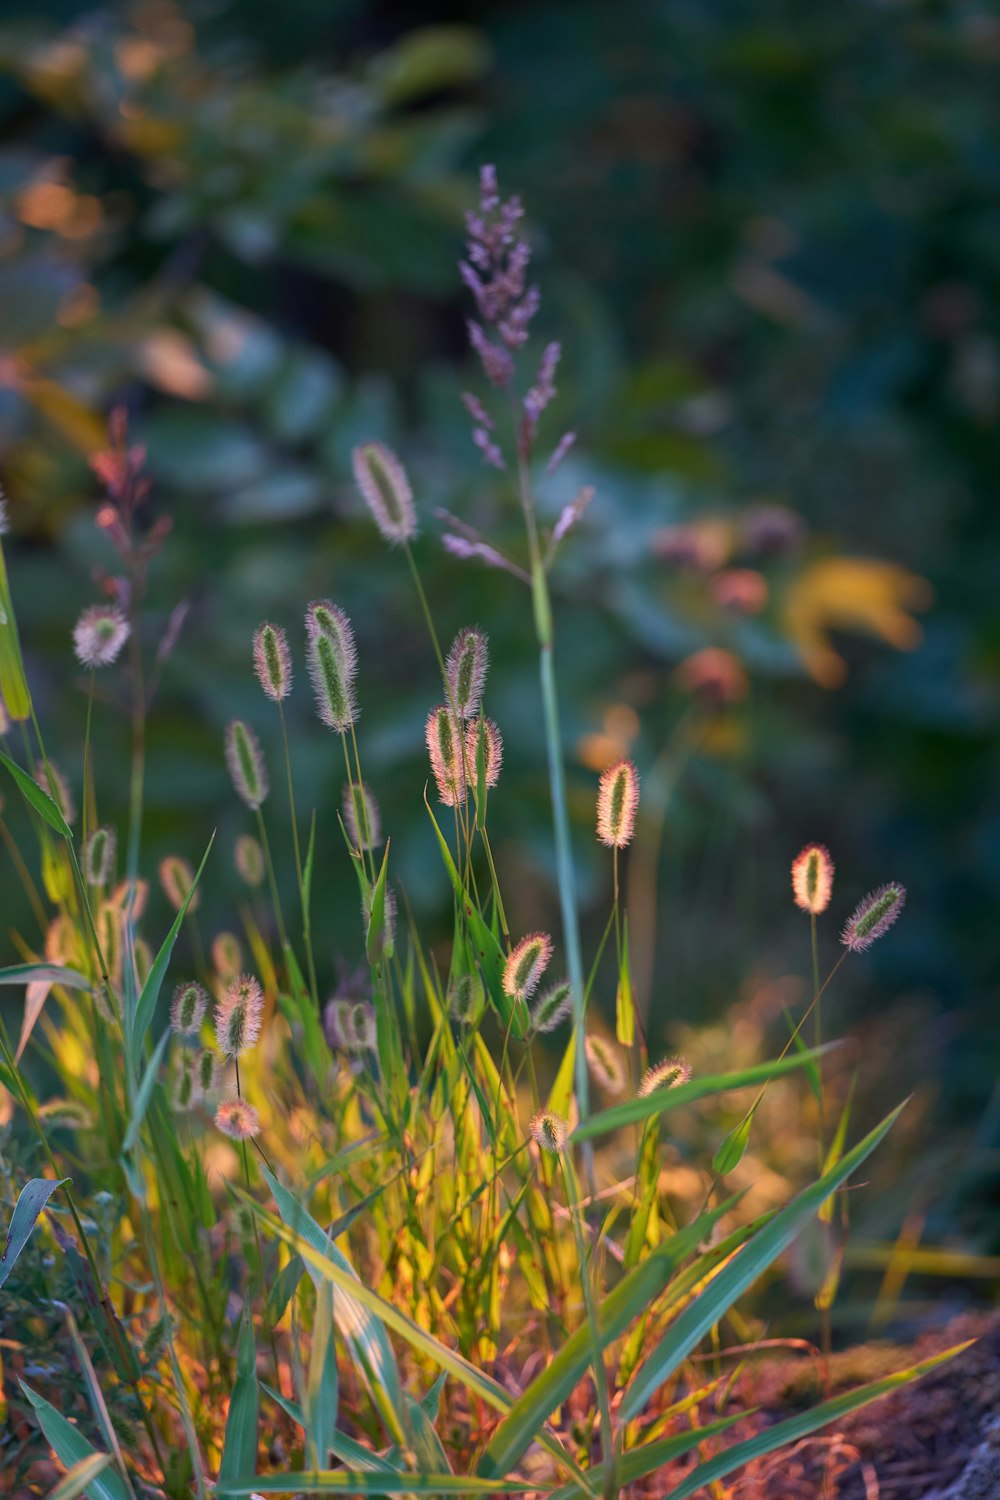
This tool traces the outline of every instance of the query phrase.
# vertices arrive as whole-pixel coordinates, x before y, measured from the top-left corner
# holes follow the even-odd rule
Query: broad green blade
[[[63,1465],[69,1470],[82,1460],[93,1458],[98,1452],[79,1431],[48,1402],[22,1380],[18,1383],[35,1411],[44,1436]],[[111,1469],[106,1469],[90,1481],[89,1494],[92,1500],[132,1500],[131,1493],[120,1476]]]
[[[328,1283],[317,1289],[311,1353],[304,1402],[307,1419],[307,1438],[311,1448],[311,1460],[318,1468],[326,1465],[335,1440],[339,1393],[338,1374],[334,1333],[334,1288]]]
[[[625,1391],[619,1409],[620,1421],[627,1422],[637,1415],[657,1388],[682,1362],[740,1295],[774,1262],[828,1196],[871,1154],[891,1128],[904,1106],[900,1105],[831,1170],[774,1216],[677,1317],[654,1350],[639,1367]]]
[[[618,1456],[615,1471],[618,1486],[630,1483],[656,1470],[669,1461],[689,1452],[707,1438],[719,1435],[753,1413],[741,1409],[731,1415],[699,1427],[692,1427],[666,1438],[647,1444]],[[576,1500],[580,1493],[576,1486],[568,1485],[552,1493],[548,1500]]]
[[[76,971],[56,964],[40,963],[28,963],[0,970],[0,985],[17,985],[35,982],[46,982],[70,988],[90,990],[94,981]]]
[[[246,1305],[242,1315],[237,1353],[236,1374],[226,1422],[223,1453],[219,1471],[219,1483],[238,1481],[254,1474],[257,1458],[259,1393],[256,1369],[256,1348],[252,1322]]]
[[[75,1500],[93,1485],[92,1493],[97,1494],[95,1481],[111,1463],[111,1456],[106,1453],[95,1452],[73,1465],[59,1482],[49,1493],[47,1500]]]
[[[169,1028],[164,1032],[156,1046],[144,1073],[141,1083],[134,1100],[130,1122],[122,1146],[122,1154],[127,1155],[133,1150],[138,1139],[150,1102],[164,1052],[172,1034]]]
[[[64,1178],[57,1181],[48,1179],[33,1179],[26,1183],[19,1195],[12,1215],[3,1252],[0,1256],[0,1287],[5,1282],[13,1266],[28,1240],[43,1209],[54,1192],[70,1179]]]
[[[190,887],[164,942],[151,968],[136,1005],[129,1040],[129,1054],[133,1076],[138,1076],[146,1034],[151,1023],[159,995],[177,937],[191,901],[196,891],[216,837],[214,830],[204,855]],[[128,1027],[128,1008],[125,1021]]]
[[[518,1481],[491,1481],[473,1477],[449,1474],[423,1475],[400,1472],[365,1473],[346,1470],[304,1471],[282,1475],[259,1475],[243,1483],[218,1483],[215,1493],[220,1496],[248,1496],[255,1493],[265,1494],[336,1493],[352,1496],[379,1496],[391,1494],[406,1494],[436,1496],[447,1494],[465,1496],[490,1493],[503,1495],[540,1492],[550,1487],[545,1481],[534,1484]]]
[[[802,1067],[811,1059],[821,1056],[840,1043],[832,1042],[800,1054],[762,1063],[734,1073],[695,1078],[684,1084],[637,1096],[590,1116],[573,1131],[571,1138],[574,1142],[586,1140],[682,1106],[704,1097],[763,1083]]]
[[[25,799],[54,830],[67,840],[72,840],[72,832],[57,804],[19,765],[0,750],[0,763],[7,768]]]

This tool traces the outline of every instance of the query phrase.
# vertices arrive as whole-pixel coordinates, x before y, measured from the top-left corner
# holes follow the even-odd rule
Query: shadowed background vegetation
[[[357,623],[366,770],[380,799],[401,892],[423,919],[449,915],[446,882],[422,876],[434,853],[423,807],[423,718],[438,689],[402,562],[389,562],[349,482],[351,446],[371,436],[389,440],[407,460],[424,523],[418,552],[442,635],[476,619],[492,637],[491,705],[507,743],[499,859],[516,929],[557,924],[530,604],[516,580],[443,555],[437,506],[516,546],[519,520],[509,478],[481,465],[457,392],[481,381],[464,347],[467,304],[455,271],[478,163],[495,159],[503,189],[524,195],[543,295],[541,329],[563,343],[559,401],[545,422],[580,436],[540,499],[551,519],[584,482],[597,493],[556,577],[557,648],[584,905],[604,919],[608,869],[591,836],[595,771],[622,752],[670,785],[660,861],[632,873],[647,926],[635,936],[653,1037],[676,1044],[679,1025],[718,1023],[738,1000],[773,1014],[808,969],[808,931],[788,898],[787,865],[806,838],[826,841],[838,865],[838,914],[882,878],[908,885],[906,917],[864,965],[848,966],[827,1008],[827,1031],[857,1033],[881,1106],[916,1088],[915,1152],[883,1228],[914,1210],[928,1240],[996,1254],[1000,1224],[986,1191],[998,1152],[996,914],[1000,893],[998,510],[1000,138],[1000,26],[986,5],[561,3],[420,7],[355,3],[140,4],[40,4],[0,24],[0,447],[14,533],[10,567],[31,680],[52,750],[78,785],[85,701],[70,653],[71,626],[112,558],[93,522],[97,485],[88,465],[113,404],[125,403],[155,482],[150,514],[173,523],[150,590],[160,630],[181,600],[191,605],[157,699],[147,786],[146,863],[172,852],[196,861],[213,825],[221,832],[199,915],[206,934],[230,923],[239,894],[230,851],[245,823],[224,775],[221,729],[236,714],[257,724],[277,766],[277,735],[249,669],[250,633],[267,616],[296,631],[309,598],[334,596]],[[316,886],[325,983],[358,954],[354,879],[327,838]],[[692,735],[678,664],[708,645],[733,651],[748,672],[747,692]],[[289,705],[300,798],[332,824],[342,773],[303,691]],[[105,815],[125,800],[128,728],[104,714],[95,774]],[[722,608],[712,579],[731,565],[763,574],[769,594],[759,614]],[[10,863],[3,863],[3,946],[32,923]],[[780,556],[751,544],[765,504],[791,511]],[[4,807],[16,836],[23,810]]]

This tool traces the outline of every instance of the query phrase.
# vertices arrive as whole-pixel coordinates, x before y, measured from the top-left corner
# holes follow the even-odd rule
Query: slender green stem
[[[308,894],[305,887],[304,872],[301,855],[290,753],[283,703],[279,699],[278,704],[286,772],[289,808],[295,862],[301,909],[303,930],[302,934],[309,976],[310,989],[314,1004],[319,1008],[318,988],[311,934],[311,918]]]
[[[608,1388],[607,1372],[601,1348],[597,1312],[591,1278],[590,1258],[587,1253],[579,1194],[571,1159],[566,1153],[559,1153],[580,1268],[580,1277],[591,1344],[594,1378],[600,1415],[603,1464],[606,1474],[603,1490],[604,1500],[611,1500],[619,1493],[615,1472],[615,1451]]]
[[[262,811],[258,806],[256,813],[261,844],[265,860],[265,867],[280,940],[281,950],[283,955],[287,942],[287,937],[271,852]]]

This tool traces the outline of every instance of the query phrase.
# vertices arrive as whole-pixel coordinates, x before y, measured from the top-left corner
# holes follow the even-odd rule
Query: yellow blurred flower
[[[867,559],[832,557],[809,564],[794,579],[785,596],[782,613],[786,631],[799,652],[808,671],[818,684],[830,688],[840,685],[846,676],[846,664],[829,639],[831,630],[867,633],[882,639],[899,650],[913,650],[922,639],[922,628],[911,612],[928,607],[933,597],[931,587],[924,579],[897,564]]]

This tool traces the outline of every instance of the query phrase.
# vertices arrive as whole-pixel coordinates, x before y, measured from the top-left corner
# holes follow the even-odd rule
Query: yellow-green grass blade
[[[34,1410],[46,1439],[63,1465],[70,1470],[82,1460],[93,1458],[98,1452],[76,1427],[24,1381],[20,1379],[19,1384]],[[132,1492],[117,1473],[109,1468],[100,1472],[89,1483],[90,1500],[130,1500]]]
[[[876,1148],[894,1124],[904,1105],[898,1106],[833,1168],[779,1211],[718,1274],[675,1319],[655,1349],[638,1368],[625,1391],[619,1409],[620,1420],[627,1423],[641,1411],[652,1394],[680,1364],[735,1301],[763,1273],[786,1248],[831,1192],[835,1191]]]
[[[32,777],[4,752],[0,751],[0,763],[7,768],[26,801],[43,818],[45,822],[66,840],[72,840],[72,832],[57,804],[35,781]]]
[[[59,1180],[43,1179],[32,1179],[27,1182],[19,1194],[9,1225],[3,1252],[0,1256],[0,1287],[4,1284],[13,1266],[28,1240],[42,1211],[53,1193],[71,1179],[67,1177]]]
[[[109,1454],[95,1451],[88,1456],[75,1463],[49,1493],[47,1500],[75,1500],[93,1486],[92,1493],[97,1494],[96,1481],[112,1461]]]
[[[456,1495],[538,1493],[549,1488],[547,1481],[535,1482],[489,1481],[482,1478],[451,1474],[423,1475],[397,1471],[369,1473],[346,1470],[303,1471],[282,1475],[260,1475],[241,1483],[220,1483],[214,1492],[220,1496],[247,1496],[254,1493],[269,1494],[336,1493],[352,1496],[380,1496],[394,1494],[437,1496]]]
[[[219,1472],[219,1483],[237,1481],[254,1474],[257,1457],[259,1396],[256,1368],[256,1351],[253,1327],[246,1305],[242,1316],[237,1351],[236,1373],[226,1422],[223,1451]]]
[[[136,1004],[133,1017],[126,1010],[126,1022],[129,1058],[133,1077],[138,1075],[146,1035],[153,1018],[154,1011],[177,937],[191,901],[197,889],[215,839],[214,830],[204,855],[184,900],[166,937],[152,965]]]

